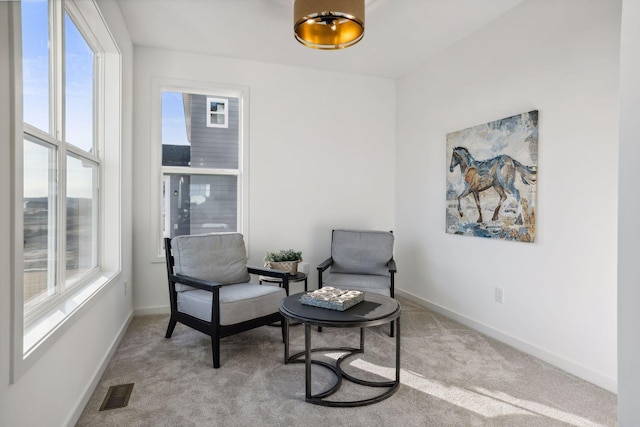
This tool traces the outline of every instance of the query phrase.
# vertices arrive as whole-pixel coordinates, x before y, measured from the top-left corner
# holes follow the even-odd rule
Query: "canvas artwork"
[[[527,242],[533,242],[535,235],[535,211],[538,137],[538,110],[528,112],[450,133],[446,135],[447,150],[446,233]]]

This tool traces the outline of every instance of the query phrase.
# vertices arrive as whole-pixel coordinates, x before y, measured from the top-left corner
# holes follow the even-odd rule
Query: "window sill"
[[[54,307],[24,330],[22,345],[22,357],[14,367],[12,382],[14,382],[54,343],[56,339],[66,332],[73,323],[83,313],[97,300],[98,295],[116,283],[120,277],[120,271],[114,272],[103,272],[94,280],[74,292],[67,298]]]

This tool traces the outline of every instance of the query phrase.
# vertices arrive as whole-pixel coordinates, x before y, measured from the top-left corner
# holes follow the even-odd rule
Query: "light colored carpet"
[[[402,317],[401,387],[391,398],[375,404],[357,408],[328,408],[305,403],[304,364],[283,364],[283,348],[279,327],[264,327],[223,339],[221,346],[221,369],[213,370],[210,338],[179,323],[171,339],[163,338],[169,316],[147,316],[134,319],[77,424],[83,426],[368,426],[615,426],[617,405],[615,395],[409,301],[399,298],[403,308]],[[347,370],[355,376],[376,380],[393,375],[395,339],[388,337],[388,325],[366,329],[365,354],[350,358]],[[322,333],[313,332],[313,346],[358,346],[358,330],[325,328]],[[109,386],[135,382],[128,407],[98,412]],[[360,399],[381,389],[366,389],[346,382],[332,400]],[[313,392],[317,393],[333,384],[333,376],[325,368],[313,366]],[[303,350],[304,327],[291,326],[292,351]],[[337,356],[330,354],[322,357],[328,360]]]

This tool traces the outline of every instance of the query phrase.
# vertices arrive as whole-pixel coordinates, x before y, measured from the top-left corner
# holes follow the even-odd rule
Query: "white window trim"
[[[207,97],[206,100],[206,121],[207,127],[220,128],[228,128],[228,117],[229,111],[228,100],[219,98]],[[219,103],[224,105],[224,113],[214,112],[210,110],[212,101],[213,102]],[[213,115],[222,115],[224,118],[223,124],[213,123],[211,119]]]
[[[152,77],[151,92],[151,146],[150,159],[151,163],[150,196],[157,209],[150,209],[150,224],[156,240],[149,255],[152,263],[164,263],[165,259],[162,237],[162,195],[163,171],[174,173],[179,170],[178,166],[165,170],[162,165],[162,92],[166,91],[199,94],[208,94],[220,96],[234,97],[239,99],[240,122],[239,127],[239,157],[238,170],[214,169],[184,168],[184,173],[192,175],[202,173],[229,174],[238,176],[238,215],[241,219],[238,224],[238,232],[242,233],[249,253],[249,167],[249,88],[244,86],[223,85],[209,82],[196,82],[189,80],[156,77]]]
[[[96,89],[96,96],[105,106],[105,113],[96,119],[98,150],[101,154],[99,209],[101,210],[99,260],[102,271],[67,294],[67,298],[59,302],[25,329],[23,293],[23,180],[22,153],[23,135],[22,96],[21,15],[19,2],[9,4],[11,40],[10,62],[13,66],[11,78],[13,89],[11,104],[12,108],[13,172],[14,189],[12,214],[13,230],[12,238],[13,246],[10,277],[12,286],[11,320],[12,345],[10,382],[15,383],[99,298],[103,294],[120,280],[122,262],[121,257],[121,119],[122,77],[121,53],[107,27],[100,11],[94,1],[81,1],[67,0],[68,7],[75,12],[74,17],[81,19],[84,34],[87,28],[91,29],[91,45],[103,51],[96,55],[97,67],[102,85]]]

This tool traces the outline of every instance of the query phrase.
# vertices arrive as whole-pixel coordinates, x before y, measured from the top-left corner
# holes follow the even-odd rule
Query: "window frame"
[[[11,96],[10,107],[13,113],[11,118],[13,199],[12,214],[11,295],[11,358],[10,383],[14,383],[32,367],[106,291],[120,281],[122,261],[121,238],[122,175],[121,168],[122,138],[121,134],[122,110],[122,55],[95,1],[55,0],[49,2],[49,9],[59,8],[63,21],[65,10],[94,52],[94,105],[100,105],[94,112],[94,153],[88,153],[64,142],[67,149],[62,151],[65,156],[70,154],[97,161],[100,166],[97,175],[98,186],[97,207],[101,220],[96,224],[99,241],[96,254],[99,267],[73,282],[57,301],[25,316],[23,273],[24,269],[23,174],[23,142],[27,132],[49,144],[53,138],[63,140],[62,133],[54,137],[23,122],[22,34],[21,2],[12,2],[8,5],[10,29]],[[64,185],[65,169],[58,172],[58,188]],[[63,36],[53,41],[49,41],[64,50]],[[59,114],[52,114],[55,121],[63,120]],[[67,201],[57,192],[58,203]],[[67,250],[60,242],[57,247]],[[60,100],[52,102],[64,103]]]
[[[151,92],[151,164],[150,195],[156,209],[150,209],[150,221],[151,229],[156,237],[150,257],[152,263],[165,263],[163,235],[164,220],[163,215],[164,206],[162,194],[165,173],[170,174],[209,175],[237,175],[237,231],[244,235],[247,248],[249,252],[249,178],[248,174],[249,168],[249,88],[245,86],[224,85],[216,83],[157,77],[152,77]],[[203,95],[217,100],[216,96],[235,98],[239,99],[239,118],[238,169],[198,168],[167,166],[162,166],[162,93],[167,91]],[[209,107],[205,110],[209,115]],[[228,116],[228,103],[226,110]]]
[[[81,12],[72,0],[49,2],[50,46],[50,68],[49,72],[50,90],[50,128],[48,133],[23,122],[23,133],[25,138],[29,137],[55,147],[57,155],[56,181],[57,185],[55,221],[56,232],[55,247],[56,268],[54,273],[56,288],[55,294],[32,307],[24,309],[24,322],[27,329],[55,307],[68,298],[68,294],[96,279],[102,271],[100,260],[100,244],[101,240],[100,189],[102,185],[102,162],[100,155],[104,141],[98,137],[100,130],[97,126],[97,116],[104,114],[103,100],[98,89],[103,84],[98,72],[101,54],[99,46],[86,22],[82,18]],[[95,189],[97,200],[92,200],[96,205],[93,214],[93,232],[97,233],[97,265],[77,277],[70,278],[66,276],[67,226],[67,165],[69,156],[94,163],[98,169],[98,178]],[[65,127],[66,115],[65,110],[66,90],[65,86],[66,72],[64,28],[65,14],[69,17],[94,54],[92,64],[94,79],[92,90],[93,104],[93,113],[92,148],[94,153],[88,152],[66,141]]]
[[[228,128],[228,119],[229,109],[228,100],[219,98],[211,97],[207,96],[206,101],[206,123],[207,127],[220,128]],[[217,104],[224,104],[224,112],[217,112],[211,111],[211,103],[214,102]],[[214,123],[212,120],[213,115],[218,116],[223,116],[223,123]]]

